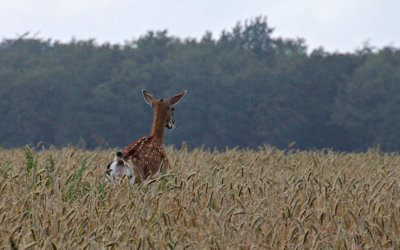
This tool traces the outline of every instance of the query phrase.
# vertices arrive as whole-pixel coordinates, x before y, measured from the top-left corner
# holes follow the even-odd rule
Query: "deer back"
[[[148,176],[154,177],[158,176],[160,172],[162,167],[168,168],[169,162],[164,149],[162,145],[156,137],[152,136],[144,137],[139,139],[127,147],[123,152],[124,158],[132,163],[137,177],[140,177],[141,180],[137,179],[139,183],[145,180]]]

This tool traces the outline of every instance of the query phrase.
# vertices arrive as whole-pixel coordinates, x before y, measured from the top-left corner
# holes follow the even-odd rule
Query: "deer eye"
[[[175,107],[173,106],[171,106],[171,111],[174,111],[175,109]]]

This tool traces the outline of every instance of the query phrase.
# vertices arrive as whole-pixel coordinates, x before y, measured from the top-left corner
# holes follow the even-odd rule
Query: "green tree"
[[[360,149],[379,144],[383,150],[400,150],[400,118],[398,115],[400,112],[400,50],[388,47],[381,50],[377,53],[370,53],[367,58],[366,62],[358,68],[353,76],[344,88],[341,94],[337,96],[336,100],[335,111],[332,117],[334,122],[354,132],[353,137],[353,142],[356,147]]]

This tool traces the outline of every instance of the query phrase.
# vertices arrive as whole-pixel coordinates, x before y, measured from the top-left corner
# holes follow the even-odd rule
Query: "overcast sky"
[[[14,38],[29,31],[30,37],[34,36],[39,38],[56,40],[68,42],[73,38],[80,40],[94,38],[100,44],[106,42],[123,44],[127,40],[140,37],[150,30],[168,30],[170,35],[182,38],[201,38],[206,31],[212,31],[214,38],[218,38],[222,30],[230,30],[237,22],[258,16],[267,16],[268,25],[275,29],[273,36],[287,38],[304,38],[310,50],[321,46],[328,51],[353,52],[356,48],[361,48],[365,42],[380,48],[387,45],[400,47],[400,0],[239,0],[97,0],[0,0],[0,39],[9,38]]]

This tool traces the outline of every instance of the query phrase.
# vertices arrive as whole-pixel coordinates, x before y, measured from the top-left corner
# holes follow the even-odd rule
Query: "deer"
[[[142,137],[135,141],[124,149],[122,152],[117,152],[112,162],[108,164],[106,174],[106,180],[111,182],[118,178],[128,177],[131,183],[136,184],[140,184],[148,178],[157,178],[160,174],[162,170],[169,168],[169,161],[163,146],[164,138],[164,128],[171,129],[175,129],[175,123],[173,119],[173,113],[175,109],[175,105],[181,100],[186,93],[186,90],[179,94],[175,95],[168,99],[157,99],[149,92],[143,89],[142,92],[145,102],[153,109],[153,120],[149,136]]]

